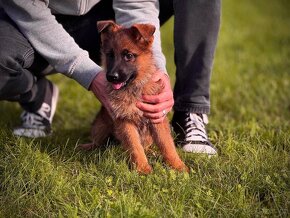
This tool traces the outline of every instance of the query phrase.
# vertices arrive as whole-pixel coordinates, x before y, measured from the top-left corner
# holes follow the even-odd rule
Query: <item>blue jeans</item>
[[[220,24],[220,0],[159,0],[160,4],[160,21],[161,25],[167,21],[171,16],[174,16],[174,40],[176,72],[176,82],[174,88],[175,111],[189,111],[197,113],[209,113],[210,109],[210,95],[209,91],[212,66]],[[25,110],[37,110],[40,106],[44,96],[46,79],[41,73],[48,64],[34,49],[28,41],[21,33],[13,22],[4,12],[0,10],[0,100],[18,101]],[[100,52],[99,37],[96,28],[96,21],[101,20],[114,19],[114,13],[112,7],[111,1],[105,0],[96,5],[88,14],[79,17],[63,15],[57,15],[56,18],[63,26],[66,30],[75,40],[78,45],[89,52],[91,59],[98,63],[100,62]]]

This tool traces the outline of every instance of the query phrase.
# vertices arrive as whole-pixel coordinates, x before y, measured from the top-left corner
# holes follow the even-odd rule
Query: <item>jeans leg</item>
[[[35,57],[35,52],[31,45],[28,41],[20,32],[16,26],[10,18],[0,9],[0,100],[16,101],[20,103],[23,107],[28,109],[28,104],[30,105],[29,108],[36,109],[41,106],[39,104],[40,98],[44,97],[44,91],[43,80],[39,81],[38,79],[29,69],[34,61]]]
[[[209,113],[210,109],[210,95],[209,91],[210,83],[210,79],[213,61],[220,24],[220,0],[175,0],[173,3],[175,20],[174,21],[174,40],[175,52],[176,74],[176,81],[174,89],[174,98],[175,100],[174,111],[189,111],[197,113]]]

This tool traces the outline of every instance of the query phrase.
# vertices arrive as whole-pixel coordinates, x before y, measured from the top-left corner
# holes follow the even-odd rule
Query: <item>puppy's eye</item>
[[[129,53],[124,54],[124,59],[126,62],[134,60],[135,57],[134,54],[127,52]]]
[[[129,62],[131,62],[135,60],[137,56],[137,55],[133,53],[126,49],[124,49],[121,54],[124,60],[124,61]]]

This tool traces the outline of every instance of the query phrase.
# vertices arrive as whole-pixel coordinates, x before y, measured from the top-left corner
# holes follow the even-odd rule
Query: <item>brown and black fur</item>
[[[90,149],[101,144],[110,134],[113,134],[121,143],[125,149],[129,152],[131,161],[136,168],[138,172],[147,174],[152,171],[145,154],[145,151],[154,141],[159,148],[164,158],[165,162],[175,169],[181,171],[188,171],[188,169],[178,155],[176,151],[173,139],[170,133],[169,121],[166,117],[163,122],[156,124],[151,123],[148,119],[144,117],[142,111],[136,107],[136,103],[141,100],[142,94],[153,95],[160,93],[164,86],[161,82],[152,82],[152,75],[156,72],[151,49],[155,27],[148,24],[136,24],[129,28],[124,28],[116,24],[112,21],[102,21],[96,24],[101,35],[103,61],[103,65],[106,70],[106,74],[108,82],[107,89],[114,116],[111,116],[103,106],[94,121],[91,131],[92,143],[82,145],[83,148]],[[123,81],[128,81],[126,86],[116,90],[112,86]]]

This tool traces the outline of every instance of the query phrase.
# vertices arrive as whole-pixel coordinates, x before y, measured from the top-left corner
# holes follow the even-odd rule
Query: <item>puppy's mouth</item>
[[[112,82],[112,88],[115,90],[119,90],[125,87],[136,78],[136,76],[134,72],[126,81],[120,82]]]

